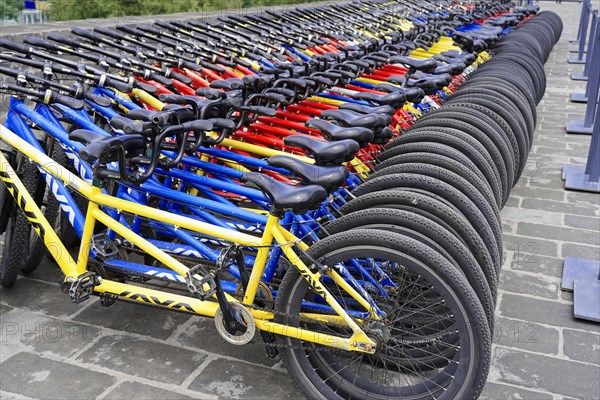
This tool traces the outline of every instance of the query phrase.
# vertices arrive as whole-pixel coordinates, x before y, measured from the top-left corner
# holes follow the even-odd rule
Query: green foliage
[[[0,21],[7,19],[16,19],[20,10],[24,8],[24,0],[0,0]]]
[[[166,14],[185,12],[196,12],[245,8],[257,6],[270,6],[286,4],[297,4],[315,0],[82,0],[52,0],[52,5],[50,15],[51,20],[58,21],[81,19],[88,19],[130,16]],[[0,0],[9,2],[15,0]]]

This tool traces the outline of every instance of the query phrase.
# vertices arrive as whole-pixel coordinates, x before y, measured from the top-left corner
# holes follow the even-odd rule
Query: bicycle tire
[[[4,287],[11,287],[15,284],[24,261],[24,257],[28,257],[26,251],[30,242],[31,226],[22,209],[18,207],[14,202],[5,233],[4,245],[2,249],[2,259],[0,262],[0,284]],[[39,172],[36,166],[23,157],[20,169],[19,177],[26,189],[30,194],[35,191],[38,185],[38,179]],[[12,198],[13,203],[15,198]]]
[[[461,349],[456,351],[454,360],[444,368],[444,377],[436,376],[435,383],[445,388],[435,391],[439,399],[452,398],[476,398],[482,389],[488,374],[491,355],[491,333],[486,321],[485,313],[475,293],[468,283],[465,277],[436,252],[418,242],[400,235],[374,230],[357,229],[348,232],[337,234],[316,243],[308,251],[311,257],[318,259],[329,265],[343,258],[357,257],[359,252],[368,255],[373,254],[405,265],[411,276],[419,276],[446,301],[446,306],[456,321],[455,327]],[[386,387],[372,382],[353,373],[347,367],[340,371],[340,366],[350,364],[336,360],[333,353],[322,351],[311,345],[304,346],[300,341],[286,337],[277,337],[283,346],[281,354],[288,372],[297,386],[309,397],[330,399],[345,398],[365,398],[382,399],[403,398],[408,394],[406,390]],[[293,326],[300,326],[299,315],[304,297],[310,298],[307,281],[292,267],[283,279],[276,302],[277,322]],[[416,398],[431,398],[432,390],[422,385],[413,385],[407,390]],[[390,348],[386,343],[380,354],[390,355]],[[384,361],[384,366],[393,361],[393,356]],[[381,356],[370,356],[369,363],[376,357],[381,360]],[[397,340],[393,345],[403,346]],[[466,368],[456,368],[462,363]],[[382,374],[371,374],[379,378]],[[316,329],[312,323],[311,328]]]
[[[503,200],[505,195],[498,170],[486,149],[475,139],[463,132],[452,128],[438,128],[434,129],[430,128],[420,128],[409,131],[390,142],[385,150],[378,155],[378,161],[383,161],[397,155],[402,154],[406,150],[402,147],[408,143],[425,142],[439,143],[453,148],[461,152],[473,162],[486,178],[487,182],[491,185],[497,185],[498,190],[502,193]]]
[[[451,204],[465,215],[480,234],[488,246],[494,246],[496,251],[496,255],[502,254],[502,237],[501,226],[489,205],[481,204],[481,209],[466,195],[461,191],[446,183],[435,178],[417,174],[395,174],[391,175],[385,175],[365,182],[352,191],[353,196],[358,197],[370,192],[378,192],[382,190],[403,188],[401,189],[414,190],[430,193],[438,198]],[[495,261],[500,264],[500,257],[496,256]]]
[[[465,243],[471,251],[490,282],[494,281],[493,286],[497,288],[497,284],[501,266],[492,255],[496,248],[486,245],[481,235],[467,218],[456,208],[436,198],[426,194],[412,191],[396,189],[390,189],[377,192],[373,192],[354,199],[342,206],[339,211],[342,215],[370,208],[386,208],[403,210],[420,215],[433,221],[442,226]]]
[[[502,149],[485,133],[475,126],[453,117],[444,112],[440,113],[434,112],[435,115],[429,118],[422,118],[413,125],[414,129],[423,128],[428,128],[432,129],[441,128],[451,128],[459,130],[471,136],[484,146],[497,170],[502,184],[504,203],[508,197],[510,189],[514,180],[514,160],[511,162],[508,155],[508,148]]]
[[[382,176],[403,173],[424,175],[437,179],[448,184],[464,193],[484,214],[491,213],[495,216],[495,222],[501,225],[499,207],[493,198],[487,197],[484,191],[470,182],[459,174],[436,165],[419,163],[406,163],[393,166],[377,172],[368,178],[375,179]]]
[[[525,138],[520,135],[515,135],[510,125],[506,120],[506,119],[492,109],[477,103],[465,101],[463,102],[457,101],[443,104],[446,109],[453,108],[467,112],[467,110],[475,110],[489,117],[501,127],[501,131],[505,133],[512,145],[515,152],[519,154],[519,162],[518,171],[515,175],[515,182],[513,185],[518,181],[526,165],[528,156],[528,147]]]
[[[495,194],[488,183],[485,179],[482,174],[477,174],[478,171],[472,162],[469,160],[470,165],[466,165],[448,156],[430,153],[418,152],[420,153],[406,153],[392,158],[385,161],[393,160],[388,165],[381,168],[377,168],[374,173],[370,174],[369,177],[374,177],[384,174],[394,173],[396,165],[401,165],[409,163],[417,163],[433,165],[441,167],[453,172],[466,179],[473,185],[482,191],[487,199],[494,202],[500,207],[502,203],[501,198]]]

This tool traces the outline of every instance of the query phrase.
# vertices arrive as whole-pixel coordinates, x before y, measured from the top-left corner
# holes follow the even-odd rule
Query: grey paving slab
[[[75,304],[71,302],[67,294],[63,293],[57,283],[47,283],[26,279],[19,279],[11,289],[0,288],[0,302],[15,307],[25,308],[57,317],[66,317],[80,310],[85,304]]]
[[[596,232],[600,230],[600,219],[598,218],[584,217],[572,215],[565,215],[565,225],[568,226],[581,229],[590,230]]]
[[[99,364],[105,367],[131,375],[166,383],[181,384],[203,361],[206,355],[158,342],[144,340],[123,334],[116,334],[101,338],[101,339],[77,358],[81,362],[92,364]]]
[[[2,334],[1,338],[2,342],[3,356],[5,348],[24,349],[36,353],[48,353],[64,357],[68,357],[74,354],[95,340],[101,333],[101,328],[44,316],[21,309],[14,309],[3,316],[1,326]]]
[[[554,398],[552,394],[537,392],[510,385],[488,382],[486,385],[480,398],[482,400],[492,400],[507,399],[524,400],[522,399],[550,400]]]
[[[600,324],[596,324],[580,320],[574,318],[572,304],[567,304],[556,301],[541,299],[520,295],[508,293],[503,293],[499,309],[500,315],[512,318],[519,319],[535,323],[541,323],[558,327],[567,327],[575,329],[579,329],[590,330],[596,332],[600,332]]]
[[[115,378],[107,374],[72,365],[51,360],[36,355],[22,352],[17,354],[0,364],[0,381],[2,385],[2,390],[40,399],[71,399],[76,400],[96,398],[115,382]]]
[[[535,354],[501,347],[497,347],[495,351],[493,362],[497,369],[498,381],[572,397],[579,398],[597,399],[600,395],[600,367],[587,364],[571,362],[558,358]]]
[[[500,289],[516,293],[520,293],[543,297],[550,299],[557,299],[559,295],[560,284],[559,279],[551,276],[533,275],[526,275],[519,272],[507,271],[503,271],[500,277],[499,285],[498,286]]]
[[[566,228],[543,224],[536,224],[525,222],[518,223],[516,234],[526,236],[544,238],[555,240],[567,241],[595,246],[600,246],[600,231],[592,231],[570,228]]]
[[[561,277],[564,262],[562,258],[554,257],[548,257],[535,254],[530,257],[519,256],[522,257],[511,260],[510,268],[514,270],[540,274],[542,278],[550,276],[557,277]]]
[[[592,333],[566,329],[563,331],[564,343],[564,354],[570,358],[570,359],[587,362],[599,365],[600,363],[600,335]]]
[[[542,239],[535,237],[528,237],[513,235],[503,233],[503,240],[504,248],[515,252],[515,261],[519,262],[530,263],[536,262],[537,256],[542,256],[557,257],[559,254],[559,246],[557,242],[549,240]]]
[[[269,398],[276,399],[300,399],[304,398],[298,391],[287,375],[273,370],[254,366],[240,362],[218,359],[211,362],[199,377],[190,384],[189,389],[213,393],[223,398],[234,398],[257,399]]]
[[[497,317],[495,321],[494,332],[494,343],[499,345],[521,349],[529,351],[555,355],[559,354],[560,349],[559,340],[560,333],[558,329],[544,326],[538,323],[509,319],[507,318]]]
[[[528,198],[523,200],[521,206],[524,208],[557,212],[586,216],[597,217],[600,215],[600,211],[598,207],[587,203],[576,203],[578,204],[560,202],[556,201],[539,199],[530,199]]]
[[[115,388],[104,397],[105,400],[125,400],[123,399],[132,400],[184,400],[196,398],[201,398],[199,397],[192,397],[179,393],[136,382],[123,382]]]
[[[185,322],[191,317],[187,314],[170,312],[165,310],[141,307],[137,304],[121,302],[118,302],[108,307],[101,306],[100,302],[96,302],[83,312],[77,315],[74,320],[109,328],[114,330],[150,336],[160,339],[167,339],[177,327]]]
[[[574,243],[564,243],[562,246],[562,257],[570,256],[587,259],[594,260],[600,260],[600,248],[596,246],[590,246],[582,245]]]

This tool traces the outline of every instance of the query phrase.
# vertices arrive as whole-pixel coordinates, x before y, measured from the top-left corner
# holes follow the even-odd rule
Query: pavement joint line
[[[513,347],[500,344],[493,344],[497,348],[502,348],[522,352],[529,354],[548,357],[551,358],[563,361],[566,361],[583,365],[593,367],[600,368],[598,364],[571,359],[566,359],[563,355],[563,357],[556,355],[528,350],[526,349]],[[526,388],[528,387],[523,387]]]
[[[76,352],[67,358],[69,360],[76,361],[79,356],[91,348],[95,345],[104,337],[108,336],[110,335],[105,335],[103,331],[101,330],[99,335],[91,340],[89,342]]]
[[[563,304],[571,305],[574,303],[571,301],[563,300],[562,298],[552,299],[544,297],[537,296],[524,293],[518,293],[512,292],[508,290],[500,288],[498,288],[498,293],[506,293],[511,295],[515,295],[524,297],[537,300],[543,300],[556,303]]]
[[[179,344],[177,341],[180,335],[184,333],[195,321],[194,316],[190,314],[190,318],[183,323],[178,325],[169,336],[164,341],[167,343]]]
[[[516,274],[540,278],[541,280],[545,280],[549,283],[560,283],[562,280],[562,278],[554,276],[546,275],[542,275],[541,277],[539,273],[522,270],[513,270],[511,267],[510,271]],[[503,271],[505,270],[503,267]]]
[[[575,328],[558,326],[554,325],[550,325],[546,323],[534,321],[531,321],[504,315],[497,313],[497,316],[517,322],[521,322],[534,324],[545,328],[557,330],[561,332],[565,329],[582,333],[591,334],[595,335],[600,336],[600,333],[584,329]]]
[[[553,397],[553,399],[555,398],[556,394],[537,389],[538,388],[533,388],[516,385],[516,384],[499,381],[489,379],[487,382],[511,387],[517,389],[526,389],[529,391],[535,392],[541,394],[548,395]],[[563,397],[558,397],[561,398]]]
[[[115,382],[110,386],[106,387],[104,391],[100,394],[97,396],[95,400],[101,400],[103,399],[121,384],[126,381],[121,379],[121,377],[116,377]]]
[[[218,360],[218,357],[211,356],[207,356],[198,367],[187,376],[180,385],[181,387],[185,388],[189,388],[189,387],[197,377],[201,375],[206,369],[212,361]]]
[[[571,360],[570,359],[569,357],[565,355],[564,350],[565,343],[564,342],[564,329],[560,329],[562,330],[559,330],[558,345],[558,352],[557,357],[560,357]],[[571,361],[575,361],[577,360],[573,360]],[[600,335],[599,338],[600,340]]]
[[[19,394],[2,390],[0,390],[0,399],[6,399],[8,398],[18,400],[34,400],[36,399]],[[11,397],[7,397],[7,395],[9,396]]]
[[[72,314],[66,317],[66,320],[71,320],[84,312],[93,305],[97,302],[100,301],[96,298],[92,298],[91,301],[87,302],[78,310]]]

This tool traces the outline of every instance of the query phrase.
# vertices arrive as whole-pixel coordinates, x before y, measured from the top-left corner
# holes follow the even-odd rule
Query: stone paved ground
[[[0,398],[84,399],[269,398],[300,398],[285,373],[281,361],[267,358],[261,346],[232,347],[217,337],[211,320],[120,303],[106,309],[94,300],[79,306],[70,303],[57,287],[58,274],[54,265],[48,262],[30,277],[20,279],[14,290],[0,290],[1,341],[0,346]],[[590,137],[565,135],[564,128],[566,120],[583,116],[585,106],[569,103],[568,93],[583,90],[584,84],[570,81],[568,74],[582,68],[566,64],[569,39],[575,36],[580,6],[573,3],[543,3],[543,8],[557,11],[564,18],[565,30],[546,66],[548,77],[547,93],[539,107],[538,129],[528,167],[503,212],[505,248],[505,261],[499,294],[493,365],[483,397],[490,399],[513,398],[517,399],[600,398],[600,325],[573,319],[572,294],[559,291],[564,256],[576,256],[600,260],[600,196],[564,191],[560,171],[564,164],[584,164]]]

